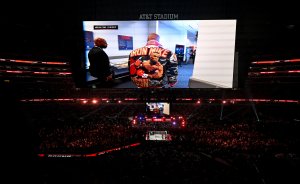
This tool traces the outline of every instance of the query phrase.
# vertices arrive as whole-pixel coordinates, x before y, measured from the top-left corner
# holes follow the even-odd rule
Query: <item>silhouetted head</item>
[[[148,37],[147,41],[154,40],[155,40],[159,42],[160,36],[158,34],[154,33],[150,33],[148,36]]]
[[[108,45],[105,39],[98,37],[99,38],[95,38],[94,42],[95,46],[97,46],[101,48],[107,48],[107,44]]]

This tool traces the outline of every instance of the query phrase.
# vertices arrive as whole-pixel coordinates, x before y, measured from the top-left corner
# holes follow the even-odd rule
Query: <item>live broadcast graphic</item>
[[[170,115],[170,104],[165,102],[148,102],[150,103],[146,103],[146,113],[151,114],[168,115]]]
[[[207,88],[233,88],[233,79],[235,48],[236,26],[236,20],[155,20],[143,21],[140,20],[136,21],[83,21],[83,28],[85,45],[83,65],[85,66],[86,74],[86,82],[89,87],[98,88]]]

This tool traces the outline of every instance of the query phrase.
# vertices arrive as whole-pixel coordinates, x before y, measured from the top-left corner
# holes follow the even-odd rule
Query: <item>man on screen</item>
[[[159,41],[159,35],[155,33],[151,33],[148,37],[146,46],[133,50],[130,54],[128,63],[130,72],[130,76],[133,82],[137,87],[142,88],[155,88],[174,87],[177,81],[178,69],[177,59],[176,55],[169,50],[163,48]]]
[[[98,82],[100,82],[101,83],[99,84],[104,86],[107,82],[112,80],[112,70],[110,64],[110,62],[108,56],[103,49],[107,48],[107,44],[108,45],[105,39],[97,37],[94,41],[94,47],[89,51],[88,56],[90,64],[89,69],[90,74],[94,77],[96,77]]]

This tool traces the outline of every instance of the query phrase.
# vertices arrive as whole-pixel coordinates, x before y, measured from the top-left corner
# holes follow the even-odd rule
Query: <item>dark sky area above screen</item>
[[[87,83],[97,83],[97,79],[89,73],[90,61],[89,63],[88,54],[93,44],[93,40],[98,37],[104,38],[108,42],[108,47],[104,50],[108,56],[115,76],[109,85],[97,85],[97,87],[122,88],[139,88],[133,81],[134,79],[128,75],[132,73],[132,68],[128,69],[128,60],[129,56],[132,51],[145,46],[147,42],[147,38],[150,33],[157,33],[160,37],[160,43],[164,49],[167,49],[177,55],[177,81],[173,86],[165,85],[162,87],[181,88],[232,88],[234,67],[235,44],[236,32],[236,20],[161,20],[157,21],[153,20],[138,20],[134,21],[83,21],[83,29],[85,37],[85,54],[84,63],[86,67],[86,79]],[[165,59],[163,55],[164,50],[160,50],[160,61],[164,68],[164,75],[169,76],[170,73],[166,69],[167,64],[163,63]],[[135,76],[141,78],[141,80],[148,80],[144,75],[151,75],[151,73],[144,69],[143,74]],[[149,76],[149,81],[153,83],[159,81],[154,78]],[[145,58],[139,58],[139,62],[146,63]],[[167,78],[161,82],[168,81]],[[146,85],[146,87],[151,87],[151,85]],[[153,52],[150,49],[148,53]]]

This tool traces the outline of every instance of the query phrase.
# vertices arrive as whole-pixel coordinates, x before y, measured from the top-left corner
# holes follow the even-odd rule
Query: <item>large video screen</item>
[[[146,105],[146,114],[150,114],[165,115],[170,115],[170,103],[164,102],[147,102]]]
[[[134,21],[83,21],[83,26],[85,45],[85,53],[84,62],[86,73],[86,81],[89,86],[96,88],[233,88],[233,82],[236,29],[236,20],[138,20]]]

